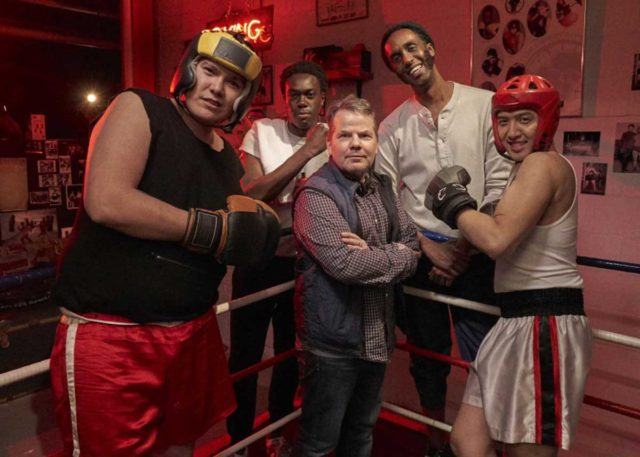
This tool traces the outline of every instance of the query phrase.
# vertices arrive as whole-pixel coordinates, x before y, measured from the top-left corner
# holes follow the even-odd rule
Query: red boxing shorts
[[[235,408],[235,399],[214,309],[194,320],[172,326],[160,324],[137,325],[117,316],[92,314],[77,318],[64,316],[58,327],[51,357],[51,373],[56,413],[63,437],[65,454],[71,456],[129,457],[146,455],[173,445],[184,445],[194,441],[216,422],[230,414]]]

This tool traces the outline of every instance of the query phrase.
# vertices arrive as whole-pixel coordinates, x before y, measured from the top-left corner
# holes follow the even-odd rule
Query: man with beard
[[[327,161],[326,146],[326,125],[319,122],[319,114],[324,104],[328,81],[320,65],[306,61],[300,61],[286,68],[281,74],[280,86],[288,108],[287,119],[261,119],[255,121],[243,140],[240,150],[245,172],[242,180],[243,190],[253,198],[270,202],[278,214],[284,228],[291,228],[291,205],[294,186],[301,178],[310,176]],[[295,343],[295,332],[293,312],[293,290],[281,294],[233,311],[231,315],[231,349],[229,366],[232,373],[260,362],[263,352],[269,323],[273,322],[274,352],[281,353],[293,348]],[[294,276],[295,246],[292,235],[282,237],[275,257],[269,264],[235,269],[233,277],[233,298],[241,297],[292,280]],[[276,421],[293,411],[293,399],[297,386],[297,364],[294,357],[274,366],[269,395],[270,421]],[[228,430],[234,443],[242,440],[252,433],[255,414],[257,374],[238,381],[235,386],[238,409],[227,419]],[[289,455],[288,446],[282,436],[271,437],[267,442],[268,457]],[[246,455],[246,448],[238,455]]]
[[[487,207],[499,198],[506,184],[511,165],[498,154],[494,145],[491,116],[491,92],[447,81],[440,74],[434,62],[436,53],[433,40],[421,25],[411,22],[401,22],[390,27],[381,39],[381,52],[386,65],[405,83],[412,87],[415,95],[404,102],[381,123],[379,129],[379,152],[375,170],[390,176],[404,206],[419,231],[432,231],[451,239],[447,242],[437,243],[419,233],[422,256],[416,275],[407,282],[412,286],[486,303],[493,302],[493,263],[485,254],[476,254],[467,241],[435,217],[423,205],[427,184],[438,171],[452,165],[463,165],[473,177],[468,191]],[[398,321],[411,344],[440,353],[449,354],[451,350],[448,307],[438,302],[406,296],[404,309],[398,309]],[[448,365],[412,355],[411,369],[425,414],[435,419],[444,420],[447,375],[450,370]],[[480,342],[496,320],[492,316],[453,307],[451,313],[461,356],[467,360],[474,360]],[[445,434],[434,430],[430,435],[430,455],[444,455]]]

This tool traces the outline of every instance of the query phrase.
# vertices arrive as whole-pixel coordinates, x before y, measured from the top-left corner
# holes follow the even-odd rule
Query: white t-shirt
[[[470,173],[471,179],[468,189],[471,196],[481,205],[500,197],[505,187],[512,165],[497,152],[494,143],[491,115],[492,92],[455,83],[452,96],[440,113],[437,128],[429,110],[412,97],[404,102],[382,121],[379,128],[379,144],[375,167],[378,172],[390,176],[404,208],[419,228],[434,231],[449,236],[457,236],[457,232],[435,217],[424,205],[427,186],[436,173],[444,168],[455,165],[463,166]]]
[[[265,118],[255,121],[245,136],[240,149],[259,160],[265,174],[271,173],[280,166],[300,148],[304,145],[306,138],[296,136],[289,131],[286,120],[280,119],[271,119]],[[287,184],[274,201],[269,202],[277,213],[283,228],[289,228],[292,224],[292,204],[295,182],[303,173],[307,179],[328,160],[328,153],[321,153],[308,161],[295,178]],[[276,255],[283,256],[295,256],[295,244],[292,236],[283,236],[281,240]]]

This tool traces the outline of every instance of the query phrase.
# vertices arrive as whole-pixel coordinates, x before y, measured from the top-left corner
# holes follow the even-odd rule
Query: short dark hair
[[[381,53],[383,60],[387,66],[387,67],[391,69],[391,64],[385,52],[385,46],[390,35],[399,30],[406,29],[411,30],[419,36],[425,44],[431,44],[435,49],[435,45],[431,37],[424,27],[412,21],[403,21],[390,26],[383,35],[381,41]]]
[[[322,94],[326,94],[328,87],[328,82],[327,77],[322,67],[314,62],[310,61],[299,61],[285,68],[280,75],[280,86],[282,95],[285,96],[286,84],[287,80],[294,74],[308,74],[316,77],[319,83]]]

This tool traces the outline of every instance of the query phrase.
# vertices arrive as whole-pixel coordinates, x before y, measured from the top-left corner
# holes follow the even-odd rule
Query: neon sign
[[[216,31],[240,33],[244,34],[247,40],[257,49],[270,49],[273,41],[273,5],[250,11],[244,14],[240,13],[233,14],[229,17],[224,18],[213,21],[207,23],[207,28]]]

